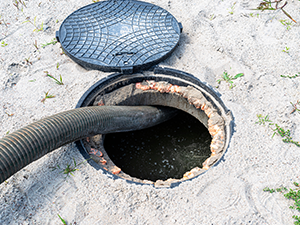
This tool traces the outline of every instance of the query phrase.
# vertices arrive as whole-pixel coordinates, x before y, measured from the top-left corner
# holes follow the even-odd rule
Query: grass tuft
[[[290,103],[293,107],[293,109],[290,114],[294,113],[296,110],[299,114],[300,113],[300,109],[297,108],[297,105],[300,105],[300,103],[298,99],[297,101],[294,105],[291,101]]]
[[[5,41],[2,41],[1,43],[1,47],[5,47],[9,44],[5,43]]]
[[[285,198],[294,200],[294,203],[291,207],[290,205],[290,209],[294,209],[300,212],[300,192],[299,183],[294,182],[292,183],[296,186],[295,187],[294,189],[290,188],[289,190],[285,187],[275,188],[277,189],[271,189],[268,187],[264,188],[263,191],[271,193],[278,192],[279,192],[283,194]],[[295,219],[294,224],[295,225],[300,225],[300,216],[293,215],[292,219],[293,218]]]
[[[222,80],[223,81],[224,81],[229,84],[229,88],[232,89],[234,87],[236,86],[234,84],[233,86],[233,81],[231,80],[234,80],[240,77],[244,76],[244,74],[242,73],[237,74],[233,77],[231,76],[225,71],[222,76],[221,79],[217,80],[217,83],[220,84]],[[218,85],[217,88],[219,87]]]
[[[57,214],[61,221],[64,225],[67,225],[66,221],[63,219],[62,218],[59,214]]]
[[[277,0],[273,1],[267,0],[263,0],[256,9],[252,9],[255,10],[261,10],[262,12],[266,10],[280,10],[289,18],[294,22],[297,23],[283,8],[287,5],[287,2],[283,3],[283,5],[281,5],[279,4],[283,1],[281,0]]]
[[[272,138],[276,135],[278,135],[282,137],[282,141],[286,143],[289,143],[294,144],[298,147],[300,147],[300,143],[293,140],[293,139],[290,135],[290,130],[286,130],[280,126],[276,123],[275,124],[269,119],[268,115],[266,116],[265,117],[260,114],[258,114],[257,117],[259,119],[255,124],[263,125],[264,127],[268,122],[268,127],[269,125],[273,132]]]
[[[43,72],[47,74],[46,75],[52,79],[59,85],[64,85],[63,80],[62,82],[62,78],[61,74],[59,80],[54,77],[47,72],[49,71],[45,71]]]
[[[51,45],[55,45],[57,42],[56,38],[54,38],[49,42],[41,45],[42,47],[43,48],[47,46],[53,44]]]
[[[77,167],[82,164],[86,162],[87,160],[82,161],[81,163],[77,164],[74,158],[73,159],[74,166],[71,166],[71,164],[67,164],[66,168],[65,169],[61,169],[59,165],[58,165],[54,167],[50,167],[54,170],[59,169],[62,171],[60,173],[66,174],[66,177],[65,178],[69,177],[70,175],[74,176],[74,174],[73,173],[78,170],[80,170]]]
[[[45,103],[46,99],[53,98],[55,98],[55,95],[50,95],[49,92],[50,90],[46,92],[43,93],[45,93],[45,97],[40,101],[43,103]]]
[[[291,49],[289,47],[285,47],[284,51],[283,49],[282,52],[289,53],[289,49]]]
[[[289,79],[294,78],[295,78],[300,76],[300,72],[297,72],[299,73],[292,76],[286,75],[281,75],[281,77],[286,78],[291,78]]]
[[[33,21],[29,18],[31,17],[26,17],[25,15],[24,13],[23,13],[24,15],[26,18],[27,19],[22,23],[26,23],[28,22],[32,24],[32,25],[36,28],[32,31],[35,32],[43,31],[44,27],[43,29],[43,22],[39,25],[37,25],[36,20],[36,16],[35,16]],[[23,9],[22,11],[23,12]]]

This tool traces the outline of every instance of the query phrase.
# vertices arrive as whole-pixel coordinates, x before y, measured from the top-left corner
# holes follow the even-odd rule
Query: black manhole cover
[[[83,66],[108,72],[115,71],[126,73],[131,73],[138,70],[143,70],[155,65],[169,56],[178,44],[182,27],[170,13],[163,9],[153,4],[130,0],[112,0],[108,1],[104,1],[85,6],[74,12],[65,19],[56,35],[57,38],[66,54],[77,63]]]

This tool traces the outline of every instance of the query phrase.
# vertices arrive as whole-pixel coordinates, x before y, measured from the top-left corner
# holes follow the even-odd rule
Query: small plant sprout
[[[2,41],[1,43],[1,47],[5,47],[9,44],[5,43],[5,41]]]
[[[281,127],[277,124],[275,124],[276,128],[272,130],[274,131],[272,138],[275,134],[279,135],[283,138],[282,141],[286,143],[290,143],[294,144],[298,147],[300,147],[300,143],[292,140],[292,137],[290,135],[290,130],[286,130],[286,131]]]
[[[66,54],[61,46],[62,53],[61,51],[60,55],[66,55]]]
[[[287,5],[287,2],[286,2],[282,4],[282,0],[273,0],[275,1],[267,0],[263,0],[256,9],[252,9],[255,10],[261,10],[263,12],[265,10],[280,10],[289,18],[294,22],[297,23],[283,8]]]
[[[217,83],[220,84],[222,80],[223,81],[224,81],[229,84],[229,88],[231,89],[236,85],[233,85],[233,81],[231,80],[234,80],[240,77],[244,76],[244,74],[242,73],[237,74],[233,77],[231,76],[225,71],[224,73],[223,71],[222,79],[217,80]],[[217,88],[219,87],[218,85]]]
[[[282,52],[289,53],[289,49],[291,49],[289,47],[285,47],[284,51],[283,49]]]
[[[35,82],[37,80],[35,79],[31,80],[28,81],[30,82]]]
[[[101,1],[99,0],[92,0],[94,3]]]
[[[257,117],[259,120],[256,122],[254,123],[257,124],[265,126],[266,123],[269,123],[269,125],[273,125],[272,121],[270,120],[268,115],[265,116],[265,117],[260,114],[258,114]]]
[[[288,190],[286,187],[282,187],[274,189],[269,189],[271,188],[267,187],[262,190],[265,192],[273,193],[276,192],[280,192],[281,193]]]
[[[57,61],[56,67],[57,71],[60,65]]]
[[[289,191],[286,187],[276,188],[275,190],[268,187],[264,188],[263,191],[271,193],[278,192],[282,193],[286,199],[292,199],[294,202],[294,204],[288,208],[293,209],[294,209],[300,212],[300,192],[299,183],[295,182],[292,183],[296,186],[295,187],[294,189],[290,188]],[[300,225],[300,216],[293,215],[293,216],[291,217],[295,219],[294,224],[296,225]]]
[[[63,224],[63,225],[67,225],[66,221],[63,219],[62,218],[59,214],[57,214]]]
[[[298,147],[300,147],[300,143],[295,141],[293,141],[293,139],[290,135],[290,130],[286,130],[286,131],[281,127],[277,124],[272,123],[272,122],[269,118],[267,114],[267,116],[263,116],[260,114],[258,114],[257,117],[260,120],[254,123],[257,124],[262,125],[264,126],[267,122],[269,127],[270,125],[273,132],[272,138],[276,135],[278,135],[282,137],[282,141],[286,143],[290,143],[294,144]],[[275,129],[274,127],[275,124]]]
[[[20,0],[15,0],[13,4],[18,10],[20,10],[20,6],[22,6],[27,7],[24,1]]]
[[[32,62],[30,61],[30,57],[26,58],[25,57],[25,61],[28,66],[29,64],[32,65]]]
[[[39,49],[37,44],[37,40],[35,40],[35,42],[33,44],[37,51]]]
[[[50,90],[46,92],[43,93],[45,93],[45,97],[40,101],[43,103],[45,103],[46,99],[51,98],[55,98],[55,95],[50,95],[49,92]]]
[[[230,9],[229,14],[231,14],[231,16],[234,12],[235,7],[236,3],[237,2],[234,2]]]
[[[7,135],[11,132],[9,131],[7,131],[6,134]]]
[[[0,15],[0,25],[3,24],[4,24],[7,28],[9,24],[10,26],[10,23],[6,23],[4,19],[2,18],[1,20],[2,15]]]
[[[289,79],[294,78],[295,78],[300,76],[300,72],[297,72],[299,73],[292,76],[286,75],[281,75],[281,77],[286,78],[291,78]]]
[[[52,167],[51,166],[52,170],[60,169],[61,171],[60,173],[66,174],[66,177],[65,178],[69,177],[70,175],[74,176],[74,174],[73,173],[78,170],[80,169],[76,168],[87,161],[87,160],[82,161],[81,163],[77,164],[74,158],[73,159],[74,166],[71,166],[71,164],[67,164],[66,168],[65,169],[61,169],[59,165],[55,166],[57,167]]]
[[[32,24],[35,28],[33,31],[34,32],[38,32],[43,30],[43,22],[39,25],[37,25],[36,21],[36,17],[35,15],[33,22],[32,21],[30,18],[31,17],[26,17],[26,21],[22,22],[25,23],[27,23],[28,22]]]
[[[43,48],[47,46],[53,44],[51,45],[55,45],[57,42],[56,38],[54,38],[49,42],[41,45],[42,47]]]
[[[248,14],[252,17],[259,17],[259,13],[255,14],[253,13]]]
[[[285,28],[288,30],[292,29],[291,28],[292,22],[290,22],[286,20],[280,19],[282,20],[279,20],[281,23],[282,24],[287,27]]]
[[[291,101],[290,103],[293,107],[293,109],[290,114],[295,113],[293,112],[298,111],[298,113],[300,113],[300,109],[297,108],[297,105],[300,105],[300,103],[298,99],[297,101],[294,105]]]
[[[63,219],[62,218],[59,214],[57,214],[61,221],[64,225],[67,225],[66,221]]]
[[[60,74],[60,79],[59,80],[54,77],[47,72],[49,71],[44,71],[45,74],[46,72],[46,76],[50,77],[52,79],[59,85],[64,85],[64,83],[62,81],[62,77]]]

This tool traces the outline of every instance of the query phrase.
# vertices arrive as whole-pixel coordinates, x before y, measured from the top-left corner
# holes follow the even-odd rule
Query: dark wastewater
[[[187,113],[180,111],[177,115],[171,119],[154,127],[142,130],[130,132],[107,134],[104,141],[104,146],[111,160],[126,173],[133,177],[154,181],[159,180],[165,180],[169,178],[181,179],[184,173],[197,166],[202,168],[202,164],[210,155],[210,149],[211,137],[206,127],[194,117]]]

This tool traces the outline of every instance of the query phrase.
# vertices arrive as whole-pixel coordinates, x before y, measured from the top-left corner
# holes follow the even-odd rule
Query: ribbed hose
[[[1,183],[15,173],[27,165],[48,153],[68,143],[79,140],[83,138],[97,134],[103,134],[115,132],[119,132],[142,129],[153,126],[165,121],[175,115],[175,111],[168,108],[145,106],[93,106],[66,111],[43,119],[33,123],[0,139],[0,183]]]

